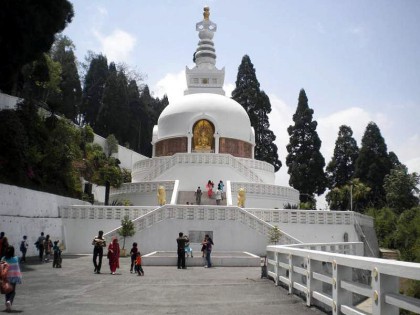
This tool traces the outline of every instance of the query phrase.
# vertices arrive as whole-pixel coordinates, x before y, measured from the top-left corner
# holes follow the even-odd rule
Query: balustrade
[[[267,246],[267,264],[268,275],[274,279],[276,285],[282,284],[286,286],[291,294],[296,294],[304,297],[308,306],[314,305],[321,306],[334,314],[366,314],[356,307],[356,299],[372,298],[372,308],[369,314],[378,315],[398,315],[401,308],[420,314],[420,299],[406,296],[399,292],[399,283],[402,278],[414,280],[420,280],[420,264],[366,257],[359,256],[363,253],[363,243],[329,243],[327,244],[303,244],[293,245]]]

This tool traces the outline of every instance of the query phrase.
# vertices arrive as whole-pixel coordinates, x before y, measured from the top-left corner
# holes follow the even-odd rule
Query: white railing
[[[373,218],[348,211],[331,211],[309,210],[292,210],[286,209],[282,210],[272,209],[248,209],[246,210],[264,221],[272,223],[284,223],[307,224],[355,225],[362,216],[363,218],[363,223],[369,227],[373,226]],[[357,221],[355,216],[355,215],[357,216]]]
[[[315,305],[320,306],[334,314],[367,314],[355,306],[357,297],[372,298],[372,305],[369,314],[378,315],[398,315],[401,308],[416,313],[420,313],[420,300],[399,293],[399,283],[402,278],[414,280],[420,280],[420,264],[359,256],[363,251],[363,243],[332,243],[330,244],[312,244],[267,246],[267,267],[268,275],[274,279],[276,285],[282,284],[288,287],[289,293],[303,296],[308,306]]]
[[[268,236],[270,231],[274,226],[258,218],[241,208],[235,207],[192,206],[184,205],[165,205],[155,209],[133,220],[134,225],[137,232],[141,231],[161,221],[169,219],[200,220],[199,221],[209,220],[230,221],[237,221],[253,229],[263,235]],[[281,232],[282,234],[279,243],[282,244],[292,244],[301,243],[301,241],[282,231]],[[117,231],[120,227],[120,226],[115,229],[104,234],[107,238],[111,238],[117,235]]]
[[[129,216],[130,220],[133,220],[150,212],[156,209],[156,206],[151,207],[139,206],[126,206],[128,207],[120,206],[59,206],[59,216],[63,219],[91,219],[95,220],[98,219],[119,220],[123,219],[125,215]]]
[[[273,165],[268,163],[268,162],[252,159],[246,158],[241,158],[237,157],[238,160],[245,165],[251,169],[261,170],[267,172],[274,172],[274,167]]]
[[[144,193],[153,192],[157,193],[159,185],[160,186],[164,186],[166,191],[172,191],[174,188],[176,180],[170,180],[172,181],[167,180],[169,181],[155,181],[136,183],[127,183],[123,184],[118,188],[111,188],[110,196],[121,194],[136,193]]]
[[[227,165],[225,166],[230,166],[240,173],[252,182],[263,182],[263,180],[251,169],[242,163],[242,159],[237,158],[229,154],[193,153],[195,154],[187,153],[177,153],[169,157],[165,157],[151,158],[153,159],[139,161],[133,165],[133,169],[132,176],[134,180],[143,181],[150,181],[167,171],[169,169],[176,165],[189,164]]]
[[[240,188],[244,188],[247,194],[256,194],[260,196],[279,197],[286,200],[289,200],[291,204],[295,203],[299,203],[299,193],[296,189],[288,187],[269,184],[260,183],[240,182],[231,182],[231,186],[232,192],[237,192]]]

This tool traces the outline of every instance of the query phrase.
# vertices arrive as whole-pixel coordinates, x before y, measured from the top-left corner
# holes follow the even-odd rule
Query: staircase
[[[178,199],[177,204],[187,204],[187,202],[190,204],[196,204],[195,192],[193,191],[179,191],[178,194]],[[212,195],[212,198],[208,198],[207,191],[203,191],[201,199],[201,205],[216,205],[216,203],[215,194]],[[220,205],[226,206],[227,204],[226,198],[226,194],[224,191],[223,195],[223,199],[220,201]]]

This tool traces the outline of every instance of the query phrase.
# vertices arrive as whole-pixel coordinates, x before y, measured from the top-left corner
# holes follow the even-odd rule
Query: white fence
[[[366,313],[354,305],[357,297],[372,298],[372,308],[369,313],[375,315],[398,315],[401,308],[416,313],[420,313],[420,300],[399,293],[399,286],[401,278],[420,280],[420,264],[358,256],[363,253],[363,243],[331,243],[329,244],[311,244],[267,246],[267,264],[268,275],[274,279],[276,285],[282,284],[288,287],[289,293],[300,295],[305,299],[308,306],[314,305],[321,306],[334,314],[361,315]],[[358,274],[363,277],[354,276]]]
[[[146,213],[133,221],[136,231],[141,231],[160,221],[172,219],[197,220],[200,221],[210,220],[215,221],[219,220],[228,221],[237,221],[253,229],[263,235],[268,236],[269,232],[274,226],[258,218],[241,208],[229,206],[223,207],[219,206],[215,207],[211,206],[198,206],[176,205],[165,205]],[[282,232],[280,243],[285,244],[296,243],[300,243],[300,241],[286,233]],[[109,238],[117,235],[117,231],[121,226],[107,233],[105,235]],[[71,217],[71,214],[67,213],[65,214]]]

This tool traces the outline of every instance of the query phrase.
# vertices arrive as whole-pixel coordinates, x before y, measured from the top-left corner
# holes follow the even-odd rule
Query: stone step
[[[187,204],[196,204],[195,192],[193,191],[179,191],[178,194],[178,199],[177,204]],[[201,198],[201,205],[214,205],[218,204],[216,203],[215,194],[213,194],[211,198],[209,198],[206,191],[204,191]],[[225,193],[223,193],[222,196],[223,199],[220,201],[220,205],[227,205],[226,199],[225,197]]]

